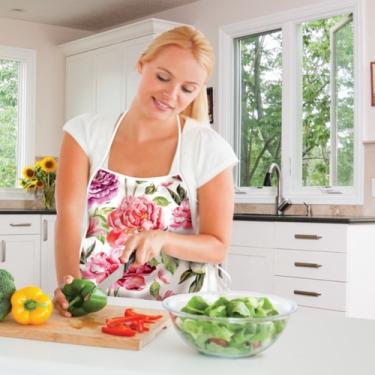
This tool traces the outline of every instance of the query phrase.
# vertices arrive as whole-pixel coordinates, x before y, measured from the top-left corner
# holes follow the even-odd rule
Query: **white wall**
[[[65,58],[58,48],[59,44],[83,37],[91,34],[91,32],[22,21],[0,18],[0,44],[9,46],[33,49],[36,50],[36,117],[35,121],[36,127],[36,141],[35,150],[36,156],[51,155],[58,155],[60,144],[62,131],[61,130],[64,119],[64,96],[65,74]]]

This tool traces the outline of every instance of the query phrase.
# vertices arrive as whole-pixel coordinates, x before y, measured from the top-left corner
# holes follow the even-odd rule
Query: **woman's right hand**
[[[69,304],[65,296],[62,291],[62,288],[67,284],[73,283],[74,277],[70,275],[66,275],[68,276],[64,276],[63,283],[62,285],[55,289],[53,302],[55,307],[62,316],[67,317],[71,317],[71,313],[67,311],[69,306]]]

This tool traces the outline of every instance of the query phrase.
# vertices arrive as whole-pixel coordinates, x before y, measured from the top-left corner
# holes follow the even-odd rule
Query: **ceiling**
[[[158,12],[194,2],[198,0],[0,0],[0,17],[15,19],[39,23],[55,25],[91,31],[98,31],[122,24],[132,20],[151,15]]]

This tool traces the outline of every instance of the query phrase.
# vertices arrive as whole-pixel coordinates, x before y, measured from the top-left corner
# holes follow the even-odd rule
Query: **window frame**
[[[35,108],[36,86],[36,51],[31,49],[0,45],[0,58],[5,59],[14,60],[20,62],[20,84],[19,107],[19,117],[17,143],[17,151],[16,155],[17,161],[17,178],[21,177],[23,167],[34,164],[35,154]],[[24,191],[20,186],[13,188],[0,188],[0,200],[32,200],[33,196]]]
[[[283,36],[283,46],[282,117],[282,139],[281,162],[284,195],[294,203],[347,204],[363,204],[363,126],[364,101],[360,96],[363,84],[363,25],[362,0],[345,0],[309,6],[258,18],[247,20],[224,26],[219,29],[219,53],[218,70],[221,74],[218,78],[218,106],[219,132],[234,146],[235,138],[234,77],[235,73],[234,58],[234,39],[248,35],[257,34],[281,28]],[[296,57],[296,51],[302,53],[302,46],[298,44],[299,25],[304,22],[335,16],[344,13],[353,13],[354,47],[354,139],[353,186],[344,188],[302,187],[302,115],[299,107],[294,104],[300,102],[302,71],[299,65],[302,59]],[[239,175],[235,170],[236,192],[235,199],[236,203],[274,203],[275,188],[238,187]],[[296,72],[300,72],[300,76],[296,76]]]

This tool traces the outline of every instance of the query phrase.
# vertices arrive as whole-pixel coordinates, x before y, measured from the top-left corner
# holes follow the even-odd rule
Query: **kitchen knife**
[[[117,269],[106,278],[100,282],[97,286],[106,293],[108,294],[108,292],[110,288],[117,280],[121,279],[124,273],[126,273],[131,264],[133,264],[136,258],[135,254],[135,250],[130,256],[128,260],[124,265],[120,265]]]

